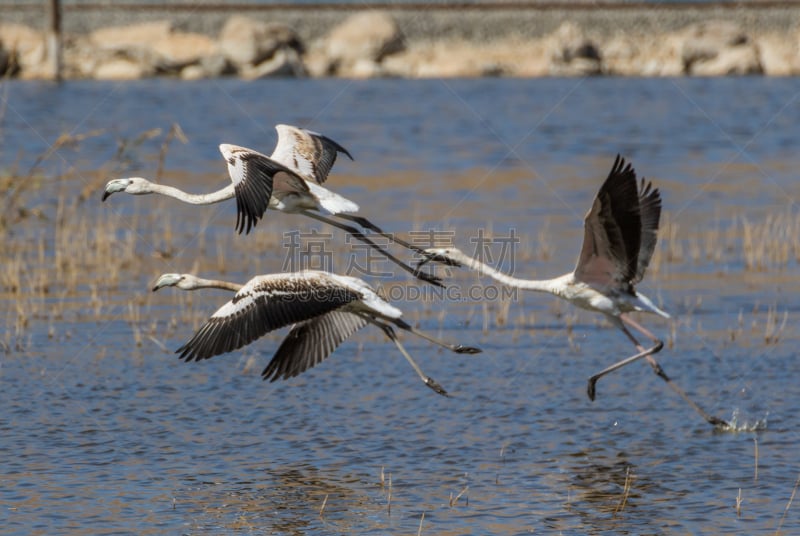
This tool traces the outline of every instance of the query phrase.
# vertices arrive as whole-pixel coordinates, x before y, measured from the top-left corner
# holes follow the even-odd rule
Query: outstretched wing
[[[343,311],[334,311],[322,316],[298,324],[293,327],[267,366],[262,373],[262,377],[266,380],[274,381],[294,377],[315,366],[332,354],[339,345],[350,336],[368,323],[366,319],[358,315]]]
[[[575,270],[575,277],[584,282],[603,286],[610,285],[624,285],[633,281],[637,272],[642,233],[640,204],[635,171],[630,164],[626,165],[624,159],[617,155],[613,167],[594,200],[584,222],[585,231],[583,244]]]
[[[275,127],[278,133],[278,141],[271,158],[296,171],[301,175],[320,184],[324,183],[340,152],[353,159],[349,152],[339,144],[328,137],[312,131],[288,125],[280,124]]]
[[[273,191],[274,182],[281,180],[303,180],[296,176],[296,173],[282,164],[260,153],[246,148],[228,144],[220,144],[220,150],[227,163],[228,171],[234,186],[237,208],[237,217],[236,228],[238,233],[248,233],[263,216],[268,207]]]
[[[657,188],[653,188],[651,182],[646,182],[642,179],[639,190],[639,201],[641,224],[641,239],[635,276],[631,282],[635,284],[641,281],[652,257],[657,241],[657,235],[662,207],[660,193]]]
[[[186,361],[202,360],[238,349],[254,341],[267,333],[285,326],[312,319],[340,308],[361,298],[361,294],[354,289],[345,287],[326,277],[320,279],[315,272],[289,274],[273,274],[254,278],[242,287],[231,300],[214,313],[189,341],[176,351]]]

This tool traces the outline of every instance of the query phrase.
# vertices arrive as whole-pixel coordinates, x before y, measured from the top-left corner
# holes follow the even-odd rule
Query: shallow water
[[[454,229],[453,242],[469,253],[482,228],[498,239],[515,233],[521,241],[503,265],[523,277],[547,277],[571,270],[582,238],[582,217],[618,151],[662,190],[666,220],[677,225],[684,258],[668,260],[670,239],[662,234],[660,251],[640,289],[673,314],[673,321],[643,316],[641,321],[669,343],[658,357],[668,374],[711,414],[736,420],[745,432],[720,432],[708,425],[641,363],[601,379],[595,403],[585,397],[586,378],[633,350],[623,336],[598,318],[544,296],[518,294],[504,313],[503,303],[458,298],[481,284],[472,274],[454,271],[448,281],[456,299],[443,300],[427,289],[429,300],[396,298],[410,320],[439,337],[483,347],[480,356],[450,355],[412,337],[403,340],[420,365],[455,396],[443,399],[424,387],[392,345],[367,327],[324,363],[291,381],[266,384],[258,377],[280,341],[281,332],[232,354],[199,363],[183,364],[170,352],[190,337],[198,322],[229,298],[221,290],[184,296],[174,288],[148,293],[159,272],[200,270],[213,277],[218,253],[227,258],[227,280],[280,270],[286,255],[284,230],[316,227],[304,218],[270,213],[251,236],[234,236],[235,204],[191,208],[167,199],[117,195],[100,205],[100,189],[80,207],[100,223],[134,235],[141,262],[111,286],[100,271],[74,296],[54,296],[64,313],[32,322],[0,357],[0,521],[6,534],[418,533],[693,534],[800,532],[800,510],[789,502],[798,476],[797,263],[795,258],[748,271],[737,225],[773,214],[796,218],[798,114],[797,87],[792,79],[651,79],[426,81],[241,81],[34,84],[16,82],[3,87],[4,116],[0,125],[0,168],[25,172],[61,133],[104,132],[60,150],[35,168],[43,186],[27,199],[45,215],[7,230],[7,243],[40,226],[54,230],[58,196],[68,187],[93,185],[97,168],[109,174],[154,176],[162,135],[132,149],[132,140],[148,129],[179,123],[190,142],[172,142],[167,155],[165,180],[199,193],[226,181],[216,146],[223,141],[271,151],[275,122],[306,125],[343,143],[357,160],[339,159],[329,186],[361,204],[364,214],[394,231]],[[788,318],[778,343],[763,343],[769,308]],[[347,267],[346,243],[338,232],[326,241],[338,272]],[[132,298],[141,302],[142,320],[133,324],[125,318]],[[8,334],[15,305],[8,297],[0,302]],[[368,280],[386,287],[408,280],[401,274]],[[719,229],[722,238],[702,241],[691,249],[705,229]],[[72,168],[79,170],[67,185],[50,179]],[[253,247],[259,233],[277,237],[274,245]],[[93,284],[108,301],[99,309],[91,303]],[[112,160],[120,140],[129,140],[122,159]],[[134,326],[147,331],[140,347],[134,343]],[[197,312],[192,321],[181,320],[183,306]],[[172,240],[158,242],[168,219]],[[724,241],[718,260],[705,255]],[[501,240],[491,250],[499,260]]]

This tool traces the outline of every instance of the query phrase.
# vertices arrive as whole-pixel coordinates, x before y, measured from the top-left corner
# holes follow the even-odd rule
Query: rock
[[[18,67],[20,76],[29,77],[46,76],[50,74],[50,69],[47,63],[47,51],[43,33],[23,25],[15,24],[0,24],[0,41],[9,53],[9,57]]]
[[[483,75],[482,63],[488,60],[480,54],[473,43],[458,40],[428,44],[418,44],[408,48],[404,52],[387,57],[380,63],[365,59],[356,62],[356,66],[360,65],[362,75],[370,74],[374,76],[393,76],[417,78],[469,78]],[[369,74],[367,68],[368,63],[372,65],[373,72]],[[488,46],[482,50],[488,55]]]
[[[762,71],[758,57],[758,52],[754,45],[741,28],[736,23],[725,21],[709,21],[691,25],[678,34],[684,39],[681,48],[681,56],[685,73],[705,76],[719,74],[750,74]],[[740,65],[734,65],[736,61],[744,63]]]
[[[365,11],[353,15],[331,30],[326,40],[327,53],[332,62],[345,68],[354,64],[360,60],[369,60],[375,62],[381,62],[386,56],[400,52],[405,48],[404,40],[396,23],[392,17],[386,13],[375,11]]]
[[[277,23],[268,23],[251,19],[243,16],[235,15],[227,20],[220,33],[218,41],[221,53],[233,64],[239,66],[259,64],[272,57],[279,49],[290,48],[299,53],[303,52],[304,48],[297,34],[290,27]]]
[[[153,71],[165,74],[178,74],[183,67],[200,62],[202,58],[215,53],[217,49],[216,43],[210,37],[200,34],[174,31],[170,21],[158,21],[127,26],[102,28],[89,33],[89,41],[100,54],[102,63],[108,61],[118,69],[126,62],[119,63],[110,60],[115,59],[129,60],[127,64],[149,65]],[[151,69],[146,68],[145,72]]]
[[[383,67],[380,62],[365,58],[361,58],[351,64],[347,64],[346,68],[341,68],[338,74],[342,77],[356,79],[380,78],[386,75],[385,69]]]
[[[759,51],[759,56],[764,74],[771,76],[791,76],[800,74],[800,58],[798,55],[798,43],[796,39],[793,43],[783,35],[775,34],[768,34],[758,38],[756,45]]]
[[[0,42],[0,76],[13,76],[17,70],[17,65],[15,56],[8,50],[4,47],[2,42]]]
[[[218,51],[200,59],[199,65],[203,70],[206,78],[212,78],[236,74],[236,68]]]
[[[680,57],[679,48],[683,41],[673,37],[637,35],[633,36],[625,34],[613,37],[602,47],[603,71],[608,74],[627,76],[647,76],[651,77],[678,76],[683,75],[683,63]]]
[[[275,77],[302,77],[307,75],[306,71],[299,53],[295,50],[290,48],[280,49],[269,59],[255,66],[246,66],[241,69],[240,73],[244,79],[253,79]]]
[[[64,57],[64,72],[65,78],[89,78],[93,76],[95,69],[100,62],[113,59],[114,53],[101,50],[92,44],[87,36],[74,36],[65,40]]]
[[[204,79],[208,78],[208,75],[201,65],[197,64],[185,66],[180,72],[180,79],[190,81]]]
[[[546,51],[551,62],[550,74],[557,76],[581,76],[601,73],[602,67],[599,49],[592,41],[588,39],[580,28],[570,21],[566,21],[554,32],[544,38]]]
[[[132,48],[150,48],[152,44],[166,39],[172,32],[172,23],[165,20],[159,21],[142,23],[123,26],[107,27],[92,31],[89,35],[89,40],[93,45],[102,49],[114,51],[126,51]]]
[[[324,46],[312,46],[308,52],[304,56],[304,64],[309,76],[317,78],[324,77],[328,77],[334,75],[336,70],[336,64],[328,56]]]
[[[746,46],[737,46],[720,51],[714,58],[707,61],[701,61],[693,63],[691,67],[690,74],[698,76],[720,76],[761,74],[763,71],[757,50],[754,46],[748,45]]]
[[[154,69],[131,59],[122,57],[118,57],[101,63],[95,68],[92,75],[95,79],[106,80],[134,80],[148,77],[154,75]]]
[[[156,69],[167,72],[176,72],[189,65],[198,63],[205,57],[211,56],[217,52],[217,45],[210,37],[195,33],[171,32],[151,44],[150,48],[158,58],[159,63]]]

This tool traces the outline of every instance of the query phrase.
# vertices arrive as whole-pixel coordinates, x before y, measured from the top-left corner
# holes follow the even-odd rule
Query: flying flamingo
[[[304,129],[287,125],[277,125],[278,141],[272,156],[267,156],[250,149],[229,144],[221,144],[219,148],[225,160],[232,183],[217,191],[205,194],[191,194],[171,186],[155,183],[140,177],[113,179],[106,184],[102,197],[102,202],[117,191],[135,195],[160,194],[194,205],[209,205],[236,197],[237,205],[236,231],[248,233],[263,216],[267,209],[293,214],[301,214],[343,230],[382,254],[406,271],[423,280],[438,286],[443,286],[439,278],[414,269],[365,236],[363,232],[350,224],[338,220],[344,220],[370,230],[402,246],[424,255],[424,250],[405,241],[391,233],[387,233],[366,218],[350,214],[359,210],[357,204],[321,186],[325,182],[339,152],[353,158],[346,149],[326,136]]]
[[[710,415],[693,402],[666,374],[652,355],[662,350],[663,342],[627,314],[634,311],[653,313],[665,318],[671,317],[633,287],[642,280],[655,248],[661,210],[661,199],[659,191],[643,179],[639,187],[634,169],[618,155],[607,178],[601,187],[584,221],[584,242],[574,271],[553,279],[541,280],[520,279],[503,273],[455,248],[430,248],[425,251],[430,255],[419,262],[418,267],[430,261],[444,261],[452,265],[462,265],[486,275],[506,285],[526,290],[550,293],[584,309],[604,314],[611,323],[620,329],[635,346],[638,353],[614,364],[590,377],[587,391],[590,399],[595,400],[597,381],[607,374],[641,358],[646,358],[656,374],[712,425],[729,425],[726,421]],[[645,349],[634,336],[629,327],[648,338],[654,345]]]
[[[447,343],[418,330],[401,319],[402,312],[382,299],[361,279],[319,271],[306,271],[256,276],[243,285],[224,281],[204,279],[190,274],[167,273],[159,277],[152,291],[168,286],[186,290],[217,288],[236,292],[234,298],[217,310],[189,341],[176,351],[187,362],[205,359],[242,348],[269,332],[291,324],[292,328],[261,376],[272,381],[294,377],[324,360],[347,338],[368,323],[378,326],[397,347],[425,384],[439,394],[447,396],[445,389],[422,371],[396,337],[394,326],[457,353],[474,354],[482,352],[479,348]]]

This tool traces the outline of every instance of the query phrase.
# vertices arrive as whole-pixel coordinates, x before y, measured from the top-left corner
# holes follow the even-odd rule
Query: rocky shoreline
[[[502,76],[527,77],[605,75],[632,76],[716,76],[739,75],[793,76],[800,74],[800,5],[740,5],[736,8],[718,5],[640,6],[620,4],[603,6],[557,5],[516,7],[507,4],[491,9],[464,6],[460,9],[395,7],[382,10],[359,10],[349,7],[314,10],[295,8],[237,13],[202,9],[175,11],[154,9],[102,16],[96,13],[70,14],[64,17],[62,71],[64,78],[121,80],[165,76],[190,80],[226,76],[250,79],[269,77],[402,77],[406,78]],[[0,27],[0,74],[28,79],[52,78],[55,64],[47,34],[32,27],[27,13],[19,12],[12,17],[3,12]]]

